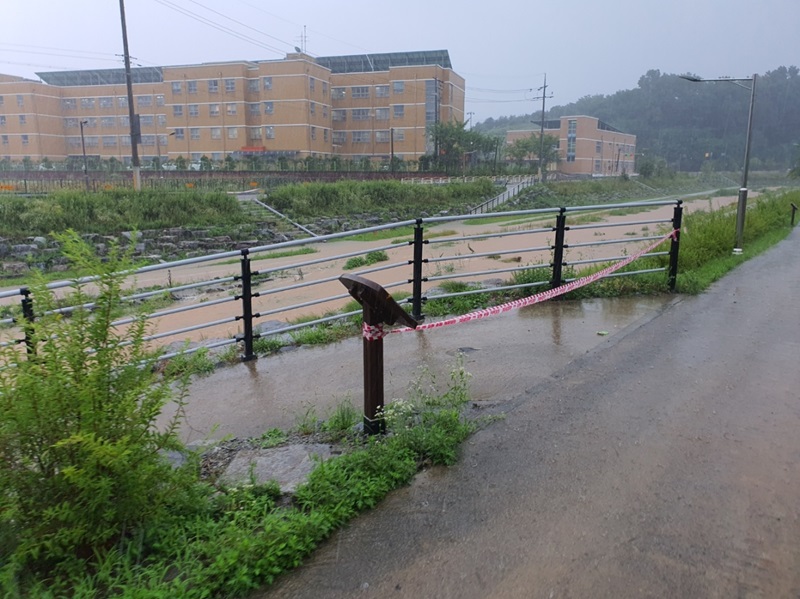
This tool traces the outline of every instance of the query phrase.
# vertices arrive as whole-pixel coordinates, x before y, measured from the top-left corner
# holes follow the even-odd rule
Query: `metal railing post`
[[[680,236],[680,231],[682,220],[682,200],[678,200],[674,210],[672,223],[673,229],[673,235],[669,252],[669,261],[668,284],[671,291],[675,290],[678,267],[679,248]]]
[[[248,249],[242,249],[241,268],[242,292],[240,298],[242,302],[243,337],[244,347],[244,352],[241,357],[242,361],[250,361],[256,358],[253,347],[254,338],[253,333],[252,286],[252,279],[251,266]]]
[[[23,296],[21,302],[22,314],[25,321],[23,325],[24,333],[24,342],[26,346],[28,355],[32,355],[35,354],[35,348],[32,337],[32,330],[35,317],[33,306],[33,301],[30,295],[30,290],[24,287],[19,290]]]
[[[423,263],[427,261],[423,259],[423,246],[425,242],[423,239],[424,232],[422,219],[417,219],[414,231],[413,246],[413,259],[409,262],[413,265],[412,272],[412,279],[408,282],[412,283],[412,315],[415,320],[419,321],[423,319],[422,310],[422,283],[426,280],[423,276]]]
[[[564,250],[565,246],[566,218],[565,208],[562,207],[556,218],[556,225],[553,230],[555,231],[555,243],[551,248],[553,251],[553,261],[551,265],[552,269],[551,289],[557,288],[563,284],[563,270]]]

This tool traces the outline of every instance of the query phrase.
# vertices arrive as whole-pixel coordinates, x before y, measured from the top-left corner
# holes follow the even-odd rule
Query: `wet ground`
[[[471,396],[475,402],[485,405],[503,403],[549,377],[551,373],[593,348],[610,344],[621,331],[659,313],[674,297],[655,297],[599,299],[578,301],[553,301],[524,308],[478,321],[421,332],[411,332],[389,335],[384,342],[386,399],[408,397],[409,386],[420,379],[427,385],[432,377],[443,390],[461,352],[467,369],[471,374]],[[258,436],[272,427],[290,429],[311,413],[322,419],[341,401],[350,400],[359,410],[363,405],[362,339],[354,338],[324,347],[303,347],[260,358],[256,361],[219,368],[211,376],[195,379],[191,387],[184,436],[187,441],[236,437]]]

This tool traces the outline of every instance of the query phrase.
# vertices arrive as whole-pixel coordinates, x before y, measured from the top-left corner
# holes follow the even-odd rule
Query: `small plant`
[[[385,251],[373,251],[368,253],[363,257],[358,256],[348,259],[343,267],[344,270],[351,270],[374,264],[378,262],[387,261],[389,258]]]
[[[209,352],[207,348],[201,348],[191,353],[181,353],[167,360],[163,367],[163,371],[166,376],[172,378],[189,375],[195,375],[204,376],[209,374],[214,371],[215,365],[209,356]]]
[[[280,429],[274,428],[268,430],[260,436],[258,440],[259,444],[262,448],[270,448],[278,446],[286,442],[289,436],[283,431]]]
[[[353,428],[360,420],[360,415],[349,399],[346,399],[337,404],[332,413],[323,425],[323,430],[331,434],[335,437],[340,438],[352,432]]]

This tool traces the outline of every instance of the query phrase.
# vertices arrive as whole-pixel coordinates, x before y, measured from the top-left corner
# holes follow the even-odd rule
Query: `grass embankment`
[[[72,229],[82,233],[117,234],[123,231],[170,228],[177,227],[213,227],[219,230],[246,223],[248,219],[235,197],[219,192],[206,193],[189,191],[171,194],[150,190],[137,192],[120,190],[89,194],[76,191],[65,191],[51,194],[43,198],[0,197],[0,236],[12,239],[20,239],[31,236],[59,233]]]

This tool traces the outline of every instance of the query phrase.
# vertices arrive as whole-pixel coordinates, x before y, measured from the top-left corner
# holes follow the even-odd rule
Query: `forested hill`
[[[705,161],[716,169],[739,169],[743,159],[750,94],[749,90],[728,82],[690,82],[674,74],[663,74],[658,70],[651,70],[639,79],[638,88],[619,91],[611,95],[592,95],[563,106],[556,106],[547,111],[546,119],[569,115],[583,115],[594,116],[623,131],[637,135],[637,152],[666,159],[671,167],[680,170],[700,170]],[[800,70],[795,66],[778,68],[757,78],[751,158],[751,169],[787,169],[798,150],[796,145],[800,140]],[[490,118],[475,126],[476,130],[486,134],[504,134],[506,130],[535,128],[531,121],[539,122],[541,111],[532,114],[494,119]]]

